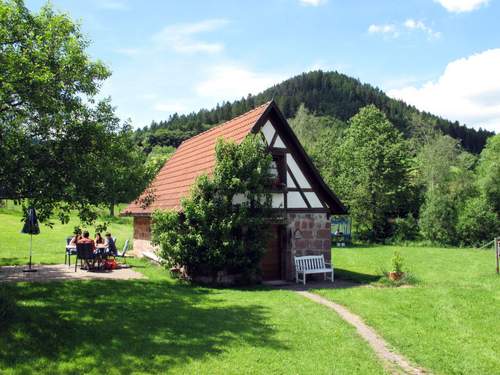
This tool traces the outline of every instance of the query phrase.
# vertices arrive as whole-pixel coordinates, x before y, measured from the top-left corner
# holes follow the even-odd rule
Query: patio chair
[[[68,248],[69,244],[71,241],[73,237],[67,237],[66,240],[65,259],[65,263],[64,263],[65,265],[67,261],[68,263],[68,267],[72,266],[71,265],[71,255],[76,255],[76,249],[74,248]]]
[[[81,261],[81,265],[83,266],[83,261],[93,261],[94,257],[93,248],[91,243],[77,243],[76,248],[76,250],[75,273],[77,270],[78,259],[82,260]]]
[[[124,260],[126,264],[126,253],[128,250],[129,244],[129,240],[128,238],[125,242],[124,246],[122,251],[117,253],[118,254],[114,257],[119,257],[124,259]]]

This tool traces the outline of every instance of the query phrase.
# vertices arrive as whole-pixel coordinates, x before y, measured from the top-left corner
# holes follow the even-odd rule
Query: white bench
[[[333,283],[334,279],[334,273],[333,264],[325,263],[323,254],[319,256],[308,256],[294,257],[295,264],[296,278],[296,282],[298,283],[300,279],[298,274],[302,274],[302,281],[305,286],[306,282],[306,275],[311,274],[324,273],[324,279],[327,280],[327,274],[331,274],[329,278]]]

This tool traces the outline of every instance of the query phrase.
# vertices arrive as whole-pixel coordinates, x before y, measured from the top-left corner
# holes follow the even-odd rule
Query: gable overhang
[[[316,192],[328,207],[327,211],[331,214],[338,215],[345,215],[349,212],[336,195],[325,182],[322,177],[291,128],[284,116],[278,107],[274,100],[273,100],[255,124],[251,131],[252,133],[257,134],[266,123],[270,121],[283,138],[289,150],[292,154],[297,156],[297,162]],[[314,211],[313,208],[308,210]],[[326,211],[320,209],[319,211]]]

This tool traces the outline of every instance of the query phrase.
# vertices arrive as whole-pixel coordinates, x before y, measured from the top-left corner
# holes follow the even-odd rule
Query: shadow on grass
[[[17,303],[15,316],[5,332],[0,333],[0,368],[11,368],[17,371],[58,372],[59,361],[65,362],[64,369],[73,372],[86,372],[92,369],[112,369],[122,374],[129,374],[135,371],[166,372],[171,366],[206,356],[219,354],[232,345],[267,346],[275,348],[284,348],[280,342],[273,339],[274,329],[267,324],[268,312],[266,308],[258,305],[233,305],[217,298],[217,292],[167,284],[163,282],[120,281],[93,281],[39,284],[23,283],[7,286],[6,291]]]
[[[383,275],[374,275],[355,272],[339,268],[335,268],[335,278],[339,280],[349,281],[360,284],[370,284],[375,283],[379,281],[383,278]]]
[[[14,258],[0,257],[0,266],[15,265],[23,265],[28,263],[28,258],[18,257]]]

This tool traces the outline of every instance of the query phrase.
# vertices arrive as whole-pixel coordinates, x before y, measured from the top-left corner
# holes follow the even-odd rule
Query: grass
[[[315,291],[320,294],[344,305],[359,315],[391,344],[416,363],[429,369],[434,373],[449,374],[500,374],[500,320],[500,278],[495,273],[493,252],[485,250],[406,247],[399,248],[408,269],[417,281],[413,286],[405,288],[381,287],[382,269],[388,270],[393,252],[397,247],[391,246],[334,249],[333,254],[338,276],[367,284],[369,287]]]
[[[30,373],[51,374],[108,373],[112,374],[189,373],[212,374],[354,374],[380,374],[384,372],[372,352],[351,327],[327,309],[307,300],[292,292],[265,289],[237,290],[205,288],[182,285],[170,279],[161,268],[138,261],[133,261],[137,269],[149,276],[148,280],[120,281],[57,282],[32,284],[22,283],[8,285],[4,291],[16,304],[14,317],[0,337],[0,366],[3,374],[19,374]]]
[[[0,326],[0,373],[7,374],[41,373],[48,374],[108,373],[114,374],[169,373],[234,374],[331,374],[365,374],[384,373],[372,352],[351,327],[329,310],[291,292],[268,289],[220,289],[187,286],[171,279],[163,269],[132,259],[135,268],[149,277],[145,280],[115,281],[82,281],[35,284],[21,283],[0,285],[0,299],[6,306]],[[395,246],[334,248],[336,277],[362,283],[360,287],[315,291],[346,306],[378,331],[390,344],[417,364],[439,374],[499,374],[500,325],[498,320],[500,308],[500,278],[494,272],[494,257],[491,251],[413,247],[400,247],[413,284],[408,287],[394,287],[383,278],[383,271],[388,271]],[[9,207],[0,211],[0,265],[26,263],[29,237],[19,233],[21,227],[19,210]],[[64,239],[78,222],[74,219],[66,226],[58,224],[52,229],[42,227],[42,234],[34,238],[35,253],[34,261],[38,263],[62,263]],[[131,236],[131,221],[119,219],[111,223],[111,231],[122,240]]]
[[[19,206],[15,206],[9,201],[6,208],[0,208],[0,265],[8,265],[27,264],[29,257],[30,236],[25,234],[20,233],[23,225],[22,221],[22,215]],[[74,227],[80,224],[78,219],[73,215],[69,223],[64,225],[54,219],[55,225],[51,228],[42,224],[40,227],[40,234],[33,237],[33,262],[40,264],[56,264],[64,262],[65,238],[72,235]],[[112,218],[108,229],[118,240],[118,248],[122,247],[127,238],[132,238],[132,233],[131,218]],[[93,227],[88,227],[88,229],[93,237],[95,231]],[[103,217],[104,221],[110,218]]]
[[[331,311],[292,292],[262,288],[250,289],[221,289],[189,286],[171,279],[165,270],[142,261],[133,259],[128,262],[149,278],[142,280],[114,281],[69,281],[65,282],[0,284],[0,317],[2,311],[8,315],[0,323],[0,374],[7,374],[183,374],[187,373],[206,374],[381,374],[385,372],[373,353],[352,328]],[[21,235],[20,212],[4,208],[0,213],[0,265],[26,262],[28,236]],[[38,263],[62,263],[64,239],[77,221],[73,220],[68,226],[57,225],[52,229],[42,227],[42,233],[33,240],[36,248],[34,261]],[[112,223],[111,231],[122,239],[131,234],[131,223]]]

